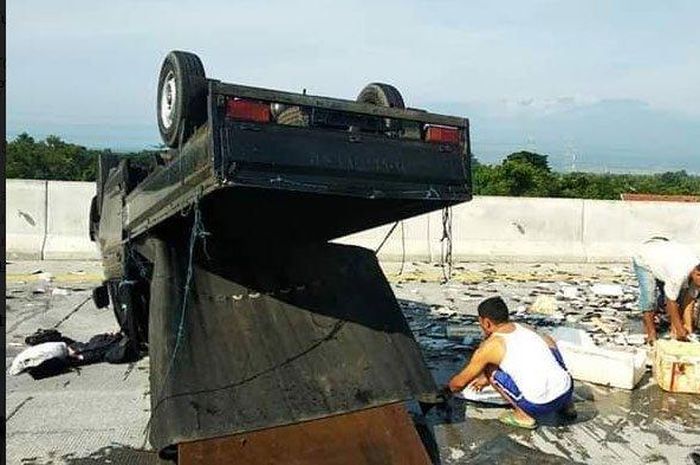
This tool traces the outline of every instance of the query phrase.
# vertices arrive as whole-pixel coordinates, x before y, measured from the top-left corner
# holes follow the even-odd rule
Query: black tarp
[[[151,370],[151,443],[158,448],[177,443],[282,425],[362,409],[436,392],[436,385],[373,253],[357,247],[329,244],[277,248],[273,245],[249,247],[208,243],[206,254],[198,247],[192,270],[188,303],[182,319],[182,300],[187,281],[189,244],[172,239],[151,239],[154,267],[151,291],[149,343]]]

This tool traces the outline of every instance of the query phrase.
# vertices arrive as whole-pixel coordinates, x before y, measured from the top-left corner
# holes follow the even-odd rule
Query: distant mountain
[[[520,150],[529,150],[549,155],[551,165],[557,170],[567,171],[573,168],[587,171],[644,172],[675,171],[684,169],[690,173],[700,173],[700,116],[688,116],[655,109],[642,102],[631,100],[589,100],[577,98],[560,98],[548,100],[529,99],[491,103],[421,103],[417,105],[431,111],[469,117],[471,122],[472,146],[474,155],[485,163],[497,162],[507,154]],[[11,118],[8,122],[8,137],[12,138],[24,130],[39,139],[53,133],[70,142],[97,148],[111,148],[117,151],[134,151],[157,146],[161,142],[155,124],[135,122],[129,125],[119,124],[90,124],[50,123],[36,124]]]
[[[473,154],[483,162],[490,163],[498,161],[510,152],[525,149],[549,155],[551,163],[556,170],[572,170],[627,172],[674,171],[684,169],[689,172],[700,173],[700,116],[688,116],[657,110],[642,102],[631,100],[584,101],[570,98],[541,101],[533,100],[505,101],[494,104],[475,103],[471,104],[438,103],[424,105],[431,110],[469,117],[471,124]]]

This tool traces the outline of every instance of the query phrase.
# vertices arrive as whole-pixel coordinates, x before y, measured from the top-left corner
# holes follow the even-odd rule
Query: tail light
[[[427,125],[425,135],[425,142],[431,142],[447,144],[459,144],[461,141],[461,135],[459,129],[447,126]]]
[[[226,112],[226,116],[232,119],[265,123],[270,121],[270,108],[269,104],[256,101],[236,98],[227,100]]]

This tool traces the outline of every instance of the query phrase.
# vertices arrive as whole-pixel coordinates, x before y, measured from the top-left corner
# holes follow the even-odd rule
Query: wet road
[[[562,424],[553,419],[534,431],[512,429],[495,421],[502,409],[453,400],[450,411],[434,409],[424,417],[412,406],[419,429],[441,463],[587,463],[655,463],[684,464],[693,446],[700,446],[700,399],[687,395],[663,393],[647,375],[634,392],[576,382],[576,405],[580,416],[572,423]],[[98,364],[49,379],[33,380],[27,375],[6,378],[8,464],[152,464],[158,461],[149,448],[145,432],[148,419],[148,358],[131,365]],[[586,290],[596,282],[622,285],[624,293],[613,301],[595,297],[595,305],[615,308],[616,321],[625,333],[639,332],[639,320],[632,312],[623,308],[634,284],[628,268],[622,265],[510,265],[504,264],[457,264],[450,283],[440,284],[442,270],[436,266],[406,264],[401,275],[397,277],[398,265],[386,265],[386,272],[438,382],[443,383],[471,355],[468,345],[450,342],[445,333],[448,325],[472,326],[477,305],[483,298],[500,293],[513,309],[529,305],[540,295],[556,295],[565,286],[578,287],[579,300],[559,300],[558,318],[574,320],[592,309],[578,302],[591,299]],[[21,262],[7,265],[7,368],[13,358],[23,347],[23,338],[38,328],[56,327],[65,334],[78,340],[116,329],[111,310],[97,310],[88,298],[92,284],[100,280],[99,264],[92,262]]]
[[[657,387],[649,371],[634,391],[629,391],[575,381],[575,403],[578,413],[577,420],[566,423],[557,418],[547,419],[535,432],[501,425],[496,419],[505,409],[453,400],[449,411],[431,410],[426,418],[413,409],[422,430],[432,434],[436,445],[433,453],[444,464],[471,463],[493,463],[514,464],[538,462],[542,464],[587,463],[605,464],[614,463],[634,464],[639,463],[686,464],[689,452],[700,445],[700,396],[666,393]],[[489,296],[502,295],[511,310],[530,306],[542,295],[557,296],[557,311],[551,316],[534,316],[527,311],[520,314],[542,330],[558,322],[571,325],[585,322],[585,313],[611,314],[610,321],[619,322],[615,335],[593,330],[595,337],[613,344],[627,336],[641,333],[641,321],[634,309],[635,281],[626,265],[542,265],[462,264],[457,266],[449,283],[440,284],[442,271],[438,267],[422,265],[404,267],[404,272],[398,276],[396,266],[387,267],[387,274],[438,383],[446,383],[453,374],[461,369],[471,354],[471,349],[447,337],[447,327],[476,326],[475,317],[477,304]],[[591,290],[592,286],[602,283],[620,287],[622,292],[614,298],[596,295]],[[560,291],[564,288],[576,288],[576,298],[565,298]]]

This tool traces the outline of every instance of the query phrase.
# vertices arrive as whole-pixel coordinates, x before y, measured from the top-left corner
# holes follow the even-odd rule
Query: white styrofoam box
[[[552,336],[556,341],[568,370],[574,379],[604,385],[631,390],[639,383],[646,370],[646,351],[638,348],[604,348],[596,346],[585,331],[571,328],[555,328],[552,332]]]

